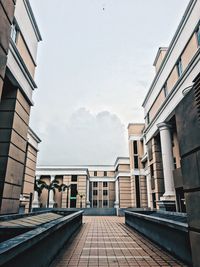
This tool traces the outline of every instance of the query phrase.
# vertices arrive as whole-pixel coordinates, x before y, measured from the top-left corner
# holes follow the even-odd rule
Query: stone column
[[[169,210],[175,209],[171,207],[167,208],[163,206],[169,205],[167,206],[174,205],[175,205],[175,192],[173,176],[174,165],[174,161],[172,149],[172,143],[170,129],[170,125],[166,123],[161,123],[157,125],[159,129],[160,133],[161,144],[162,156],[163,169],[164,179],[165,191],[164,195],[160,199],[162,202],[165,201],[167,202],[161,204],[162,208]],[[174,203],[169,203],[172,202]]]
[[[89,182],[90,184],[89,178],[85,178],[87,179],[86,183],[87,181],[86,192],[86,207],[89,208],[90,208],[89,194]]]
[[[52,190],[50,190],[49,195],[49,208],[53,208],[55,203],[54,198],[54,191]],[[55,175],[51,175],[51,177],[50,182],[51,182],[55,179]]]
[[[39,208],[40,207],[39,196],[37,191],[34,191],[34,195],[32,204],[32,208]],[[40,176],[37,175],[35,179],[38,180],[40,180]]]
[[[117,178],[115,182],[115,201],[114,206],[117,210],[117,214],[118,216],[119,202],[119,179]]]

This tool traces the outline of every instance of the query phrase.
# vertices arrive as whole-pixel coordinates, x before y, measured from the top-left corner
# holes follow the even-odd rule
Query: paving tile
[[[113,267],[137,266],[143,267],[150,266],[157,266],[161,267],[168,266],[178,267],[179,266],[186,267],[186,266],[166,252],[136,232],[125,225],[123,217],[110,216],[106,217],[96,216],[98,217],[88,216],[83,218],[83,224],[79,232],[71,238],[70,242],[65,246],[50,267],[76,266],[83,267],[104,267],[115,266]]]

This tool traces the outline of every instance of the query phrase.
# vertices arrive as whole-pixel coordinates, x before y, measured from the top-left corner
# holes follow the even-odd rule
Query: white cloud
[[[61,124],[57,121],[54,120],[48,123],[48,125],[45,130],[43,129],[39,136],[42,136],[43,142],[39,155],[39,165],[66,165],[89,164],[113,164],[117,156],[127,156],[128,152],[127,153],[128,148],[125,131],[126,131],[125,127],[117,116],[107,111],[103,111],[96,114],[93,114],[88,110],[84,108],[80,108],[73,113],[68,121]]]

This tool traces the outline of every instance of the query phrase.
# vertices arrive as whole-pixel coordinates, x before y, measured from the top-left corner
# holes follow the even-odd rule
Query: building
[[[48,184],[56,179],[59,183],[59,185],[66,184],[65,191],[55,190],[55,195],[51,189],[49,196],[49,207],[70,208],[110,208],[124,208],[131,207],[130,171],[130,165],[129,158],[118,157],[114,165],[100,165],[78,166],[38,166],[36,172],[36,180],[44,181],[47,185]],[[41,196],[39,198],[37,192],[35,192],[33,207],[47,207],[48,190],[43,189]]]
[[[154,64],[156,71],[155,77],[147,94],[143,103],[145,114],[145,123],[144,136],[148,154],[148,167],[150,175],[149,192],[151,208],[158,208],[167,210],[185,212],[186,208],[185,204],[184,185],[182,177],[181,162],[181,156],[180,152],[181,148],[178,132],[180,122],[176,112],[176,108],[186,96],[188,91],[192,88],[193,82],[200,72],[200,0],[191,0],[168,48],[159,48]]]
[[[129,152],[130,160],[130,164],[131,182],[130,184],[131,188],[131,207],[138,208],[147,208],[148,206],[148,196],[147,191],[148,187],[147,184],[148,180],[148,175],[147,154],[145,148],[143,137],[144,124],[142,123],[132,123],[128,125]]]
[[[24,170],[23,180],[21,189],[20,202],[20,213],[26,213],[31,211],[33,198],[34,188],[35,179],[36,167],[37,160],[38,146],[41,141],[39,137],[34,133],[32,129],[29,128],[28,133],[28,139],[26,149],[25,163]]]
[[[19,210],[20,196],[23,191],[22,187],[23,185],[24,173],[27,163],[26,154],[27,156],[28,139],[30,135],[29,122],[30,111],[33,104],[32,95],[35,88],[37,87],[34,80],[38,42],[41,41],[41,36],[30,5],[28,0],[13,0],[9,1],[0,1],[0,64],[0,214],[17,213]]]

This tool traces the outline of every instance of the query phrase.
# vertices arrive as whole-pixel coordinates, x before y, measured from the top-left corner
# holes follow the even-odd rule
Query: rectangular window
[[[108,205],[108,201],[107,200],[103,200],[103,207],[107,207]]]
[[[179,78],[182,74],[183,72],[182,62],[181,58],[180,58],[177,63],[177,69]]]
[[[140,208],[140,185],[139,176],[136,175],[135,177],[135,181],[136,195],[136,207],[139,208]]]
[[[97,190],[93,190],[93,195],[96,196],[98,195],[98,191]]]
[[[93,182],[93,187],[98,187],[98,182]]]
[[[152,196],[153,208],[156,208],[156,194],[154,193],[152,193]]]
[[[163,87],[163,89],[165,97],[169,96],[168,95],[167,83],[165,83]]]
[[[139,165],[138,162],[138,156],[134,156],[134,168],[137,169],[138,169]]]
[[[107,182],[103,182],[103,187],[108,187],[108,183]]]
[[[174,169],[177,169],[176,158],[175,156],[174,159]]]
[[[108,195],[108,190],[103,190],[103,195],[106,196]]]
[[[73,182],[77,182],[77,175],[72,175],[71,180]]]
[[[138,153],[137,141],[133,141],[133,146],[134,154],[137,155]]]
[[[97,200],[93,200],[93,207],[97,207]]]
[[[14,21],[11,27],[11,38],[15,44],[17,42],[17,38],[19,33],[19,30],[16,23]]]
[[[150,119],[149,112],[148,112],[145,119],[146,121],[147,126],[150,122]]]
[[[200,24],[198,27],[197,34],[197,38],[198,46],[200,46]]]
[[[104,171],[104,175],[106,178],[107,174],[107,171]]]
[[[97,171],[94,171],[94,176],[97,176]]]

